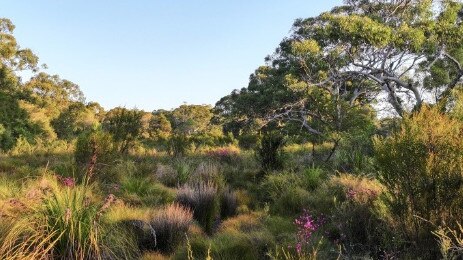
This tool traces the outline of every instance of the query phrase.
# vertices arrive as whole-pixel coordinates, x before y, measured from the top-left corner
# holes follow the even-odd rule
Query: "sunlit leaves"
[[[319,53],[320,49],[320,47],[316,41],[311,39],[307,39],[309,40],[297,41],[292,42],[292,52],[296,55],[303,55],[301,56],[310,55],[315,55]]]

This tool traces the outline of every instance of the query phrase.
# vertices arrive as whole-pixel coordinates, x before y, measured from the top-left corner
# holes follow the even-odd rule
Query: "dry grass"
[[[149,223],[154,230],[156,234],[156,248],[163,252],[172,252],[183,240],[186,236],[187,231],[188,231],[193,218],[193,213],[189,209],[182,206],[176,203],[169,205],[154,213]]]

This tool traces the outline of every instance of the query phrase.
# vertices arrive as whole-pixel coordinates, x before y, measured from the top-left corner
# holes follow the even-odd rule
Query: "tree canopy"
[[[297,123],[313,136],[328,136],[335,132],[343,132],[374,116],[373,107],[382,111],[390,107],[396,115],[402,116],[411,111],[419,109],[423,103],[439,104],[445,109],[450,101],[451,93],[460,83],[463,72],[461,65],[462,59],[462,4],[457,1],[374,0],[349,0],[343,5],[313,18],[299,19],[294,23],[291,35],[285,38],[273,54],[266,58],[267,64],[258,68],[250,77],[248,88],[234,91],[217,103],[215,109],[225,129],[236,133],[249,126],[256,125],[260,127],[273,123],[282,124]]]

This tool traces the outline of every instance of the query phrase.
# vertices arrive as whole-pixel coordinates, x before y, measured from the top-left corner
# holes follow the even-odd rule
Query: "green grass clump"
[[[323,169],[315,167],[311,167],[304,170],[302,174],[303,175],[302,177],[304,185],[309,189],[312,190],[316,189],[325,179],[326,181],[326,174],[323,170]]]
[[[290,187],[282,193],[280,197],[276,199],[270,207],[273,212],[278,214],[287,216],[296,215],[303,211],[309,204],[309,200],[311,196],[310,192],[302,188],[298,187]]]
[[[36,205],[27,205],[28,212],[12,225],[6,234],[0,247],[0,254],[3,258],[12,259],[101,259],[109,257],[113,259],[125,259],[135,257],[138,253],[132,239],[122,228],[102,220],[102,216],[115,200],[113,195],[108,196],[104,202],[96,202],[92,200],[92,188],[87,186],[64,187],[50,179],[50,185],[43,198]]]
[[[120,192],[119,192],[126,202],[136,205],[151,206],[161,205],[173,202],[175,199],[175,192],[174,190],[154,181],[150,178],[146,178],[133,176],[129,176],[122,179],[120,186]]]
[[[259,191],[262,201],[268,202],[272,202],[277,200],[284,193],[289,189],[303,186],[303,181],[299,176],[294,173],[289,173],[284,172],[280,173],[268,174],[259,186]]]

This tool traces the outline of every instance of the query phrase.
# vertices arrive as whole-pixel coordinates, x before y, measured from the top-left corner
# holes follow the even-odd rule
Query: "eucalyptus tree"
[[[13,34],[15,27],[11,21],[4,18],[0,18],[0,150],[7,150],[13,147],[18,137],[23,136],[30,140],[42,132],[40,128],[37,124],[31,122],[29,114],[20,105],[19,100],[23,95],[21,92],[21,83],[19,78],[15,73],[19,71],[29,70],[35,72],[38,70],[38,57],[29,49],[21,48],[17,42]]]
[[[402,116],[413,110],[417,110],[425,103],[440,103],[444,109],[448,104],[452,91],[460,85],[462,76],[463,48],[462,4],[458,1],[446,0],[442,1],[424,0],[348,0],[342,5],[313,18],[299,19],[294,23],[291,35],[284,39],[273,54],[266,58],[267,65],[259,68],[251,75],[248,87],[234,92],[220,100],[216,106],[216,111],[221,115],[226,127],[242,126],[250,122],[258,122],[261,127],[272,122],[279,124],[297,123],[310,135],[332,141],[336,144],[340,139],[340,134],[369,121],[374,113],[371,107],[390,107],[396,115]],[[385,97],[384,103],[381,97]]]

